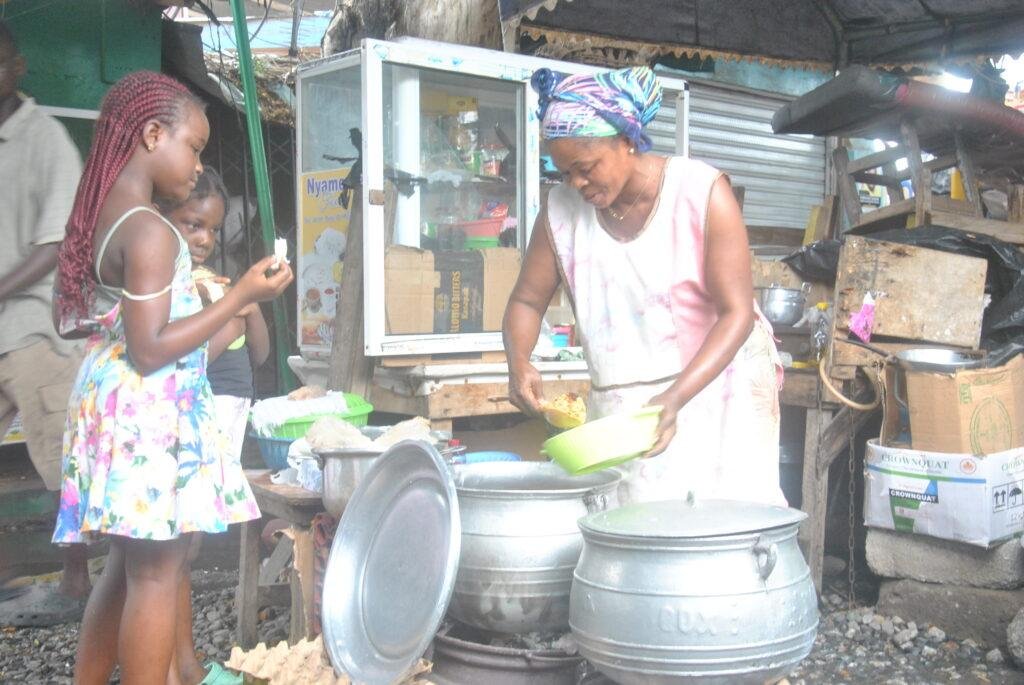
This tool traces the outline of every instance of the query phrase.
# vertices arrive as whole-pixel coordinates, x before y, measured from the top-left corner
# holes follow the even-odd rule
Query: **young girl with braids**
[[[55,322],[63,336],[75,336],[88,326],[94,330],[70,400],[65,445],[62,494],[54,543],[72,543],[103,534],[111,544],[106,566],[89,599],[81,627],[75,665],[75,683],[106,683],[116,663],[126,685],[184,682],[172,660],[177,622],[192,620],[177,611],[178,591],[192,532],[223,533],[229,524],[254,519],[260,514],[239,466],[226,460],[224,440],[214,423],[212,394],[206,376],[206,342],[249,304],[276,298],[293,279],[289,267],[269,257],[257,262],[222,299],[204,309],[194,286],[188,247],[174,228],[152,208],[154,195],[186,201],[202,169],[200,157],[210,131],[201,103],[174,79],[150,72],[137,72],[120,79],[105,97],[61,249],[54,303]],[[118,302],[108,313],[93,312],[96,288],[111,292]]]

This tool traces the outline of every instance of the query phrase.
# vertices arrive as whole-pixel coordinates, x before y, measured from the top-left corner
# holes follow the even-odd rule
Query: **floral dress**
[[[135,368],[128,354],[119,299],[115,307],[95,321],[100,330],[91,337],[69,401],[69,414],[65,433],[61,499],[53,541],[57,543],[83,542],[100,533],[140,539],[167,540],[189,532],[223,533],[230,524],[256,519],[260,514],[240,464],[228,458],[226,437],[221,434],[213,417],[214,401],[206,375],[207,353],[205,344],[173,363],[145,376]],[[179,243],[171,291],[171,322],[197,313],[202,306],[191,275],[191,262],[187,246],[169,223]],[[129,211],[108,231],[108,238],[130,214],[151,209],[140,207]]]

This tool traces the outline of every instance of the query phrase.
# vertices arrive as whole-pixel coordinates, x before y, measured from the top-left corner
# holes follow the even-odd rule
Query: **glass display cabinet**
[[[302,65],[297,73],[298,207],[298,242],[299,342],[304,358],[325,358],[330,351],[350,211],[353,203],[362,201],[365,352],[369,356],[476,352],[501,349],[500,320],[544,193],[559,179],[541,147],[536,114],[537,96],[530,86],[531,73],[542,65],[563,72],[589,72],[596,68],[494,51],[408,39],[393,41],[364,40],[359,49]],[[676,98],[677,152],[685,153],[685,83],[665,78],[666,98]]]

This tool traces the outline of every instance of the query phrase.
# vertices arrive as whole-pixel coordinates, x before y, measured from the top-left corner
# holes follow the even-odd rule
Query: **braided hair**
[[[155,120],[168,127],[173,127],[186,117],[189,103],[203,109],[203,104],[181,83],[165,75],[146,71],[139,71],[127,75],[112,86],[104,98],[95,129],[91,148],[80,180],[58,259],[60,290],[57,294],[60,318],[87,316],[95,286],[93,263],[93,242],[98,216],[110,190],[140,143],[141,134],[146,123]]]
[[[230,202],[228,192],[222,178],[215,168],[204,164],[204,170],[197,178],[195,187],[185,201],[177,202],[164,198],[155,198],[155,204],[164,216],[190,202],[201,201],[213,196],[219,196],[224,204],[225,210],[227,210]]]

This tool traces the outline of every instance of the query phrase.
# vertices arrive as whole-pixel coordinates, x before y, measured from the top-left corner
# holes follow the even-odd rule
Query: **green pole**
[[[266,254],[272,254],[276,235],[270,188],[258,101],[245,14],[242,0],[230,0],[239,62],[239,70],[242,81],[248,138],[254,174],[259,214]],[[279,298],[272,302],[278,374],[278,392],[286,392],[296,385],[287,363],[287,357],[290,348],[284,302]]]

